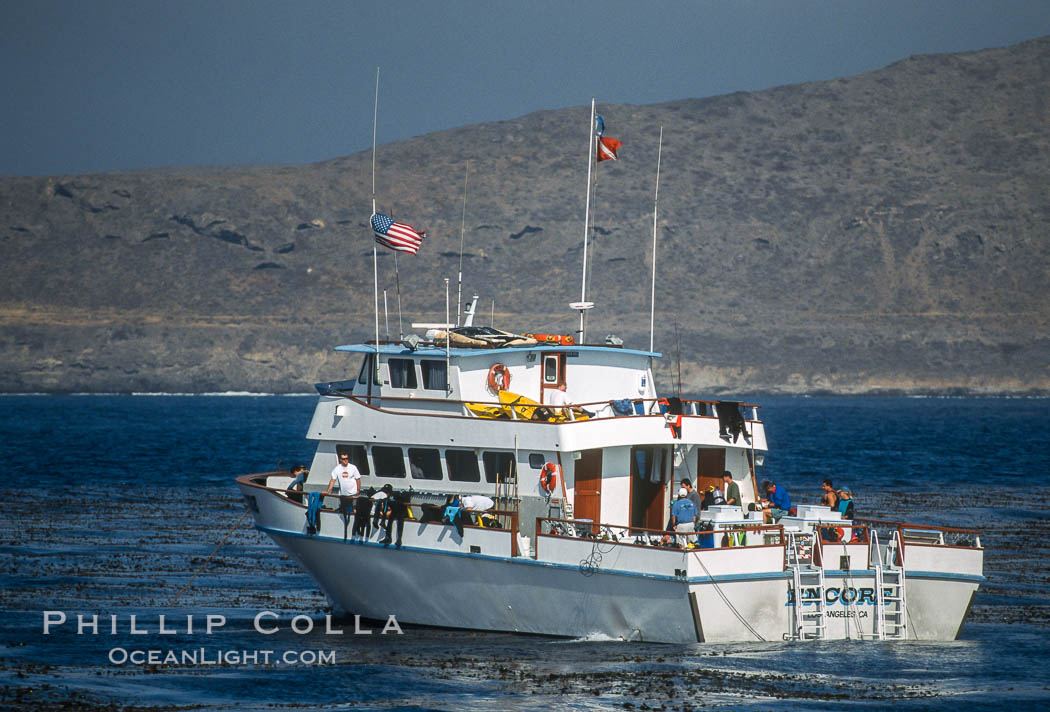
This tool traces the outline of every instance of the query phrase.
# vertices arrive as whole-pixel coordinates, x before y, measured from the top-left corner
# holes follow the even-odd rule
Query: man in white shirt
[[[328,487],[324,494],[328,496],[338,483],[338,493],[340,497],[356,497],[360,489],[360,480],[361,476],[358,468],[349,461],[349,454],[339,454],[337,466],[333,469]]]
[[[569,406],[570,404],[567,397],[565,384],[560,384],[555,388],[545,389],[545,396],[546,404],[553,406]],[[551,408],[551,412],[556,416],[560,416],[566,419],[570,417],[569,408]]]
[[[460,498],[462,508],[473,511],[486,511],[493,508],[495,503],[493,499],[483,495],[466,495]]]

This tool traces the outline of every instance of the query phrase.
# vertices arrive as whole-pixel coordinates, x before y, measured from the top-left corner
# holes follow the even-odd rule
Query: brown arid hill
[[[1050,37],[1010,47],[962,54],[913,57],[856,77],[647,106],[599,105],[611,135],[623,141],[619,162],[598,165],[589,298],[598,303],[588,322],[589,342],[615,332],[631,347],[648,347],[652,220],[658,133],[664,127],[658,227],[657,348],[668,355],[657,372],[665,388],[677,377],[676,352],[680,345],[683,388],[690,393],[808,392],[1047,393],[1050,382]],[[344,377],[358,366],[330,347],[373,337],[371,151],[312,165],[0,179],[0,249],[6,278],[0,282],[0,392],[307,391],[313,382]],[[570,332],[577,322],[567,303],[579,300],[589,105],[445,131],[378,147],[378,209],[430,232],[420,255],[399,257],[404,322],[444,320],[445,276],[455,292],[465,174],[467,178],[464,293],[479,292],[481,322],[516,331]],[[397,331],[392,253],[383,251],[378,264]]]

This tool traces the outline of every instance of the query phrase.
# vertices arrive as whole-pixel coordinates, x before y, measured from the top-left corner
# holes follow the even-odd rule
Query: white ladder
[[[885,566],[877,566],[877,600],[880,613],[880,639],[897,640],[907,639],[907,622],[906,577],[904,563],[904,551],[899,531],[894,533],[892,544],[887,548]],[[896,556],[900,556],[900,565],[895,560]]]
[[[875,627],[873,638],[880,640],[907,640],[906,576],[899,533],[895,533],[892,542],[884,551],[880,550],[876,532],[872,529],[870,534],[872,550],[876,559],[873,563],[875,578]],[[901,565],[896,564],[895,558],[900,553],[901,557]]]
[[[823,567],[812,565],[812,558],[808,564],[799,556],[798,546],[804,543],[797,540],[794,533],[787,532],[788,566],[792,572],[794,599],[794,639],[803,640],[822,640],[826,638],[825,600],[825,581]]]

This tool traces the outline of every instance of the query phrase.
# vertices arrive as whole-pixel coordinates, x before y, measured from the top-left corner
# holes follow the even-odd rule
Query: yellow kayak
[[[541,404],[524,396],[507,391],[502,390],[498,392],[498,400],[502,404],[504,412],[509,417],[521,420],[532,420],[535,414],[537,409]]]
[[[568,412],[569,408],[564,406],[555,407],[542,404],[524,396],[507,391],[499,391],[498,397],[507,416],[522,420],[534,420],[559,423],[569,421]],[[587,415],[575,409],[573,413],[576,420],[588,419]]]
[[[568,412],[569,406],[547,406],[525,396],[502,390],[498,394],[498,399],[501,405],[467,402],[465,406],[471,413],[480,418],[503,419],[531,420],[560,423],[569,421]],[[580,409],[573,409],[574,420],[586,420],[589,416]]]
[[[504,419],[510,417],[501,406],[467,402],[465,405],[467,409],[477,417],[488,418],[499,418]]]

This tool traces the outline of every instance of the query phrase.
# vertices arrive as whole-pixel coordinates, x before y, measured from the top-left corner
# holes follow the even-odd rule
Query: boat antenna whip
[[[372,381],[379,383],[380,353],[378,297],[378,260],[377,243],[373,240],[374,301],[375,305],[375,348],[376,354],[374,366],[374,375]],[[376,193],[375,182],[377,115],[378,111],[379,77],[380,69],[377,65],[373,125],[372,162],[372,214],[376,214]]]
[[[680,347],[680,337],[678,325],[678,318],[676,313],[675,322],[676,352],[677,369],[678,391],[678,397],[681,398],[682,392],[681,364]]]
[[[463,303],[462,302],[462,275],[464,246],[465,224],[465,215],[467,195],[467,183],[469,172],[469,160],[467,160],[465,169],[463,199],[462,204],[461,227],[461,241],[459,259],[458,284],[457,295],[457,314],[456,327],[460,326],[460,320]]]
[[[387,291],[385,288],[383,291],[384,317],[385,327],[384,334],[387,340],[390,340],[389,315],[388,310]]]
[[[657,212],[662,146],[663,127],[661,125],[658,146],[658,156],[656,176],[656,185],[654,198],[653,225],[652,266],[651,293],[650,336],[649,352],[654,352],[655,296],[656,265],[657,251]]]
[[[394,253],[395,275],[398,312],[399,340],[403,340],[404,336],[402,320],[401,295],[400,289],[398,259],[397,252],[395,249]]]
[[[596,152],[594,135],[595,129],[595,100],[592,96],[589,129],[589,134],[587,156],[587,175],[585,211],[585,223],[583,249],[583,259],[580,301],[569,305],[571,308],[580,312],[579,332],[579,344],[585,343],[585,311],[593,307],[593,303],[587,301],[586,281],[587,277],[587,256],[590,214],[592,170]]]
[[[451,335],[450,318],[449,295],[449,278],[445,276],[444,281],[445,285],[446,307],[446,335],[445,339],[446,347],[446,395],[451,394],[450,365],[450,353]]]

